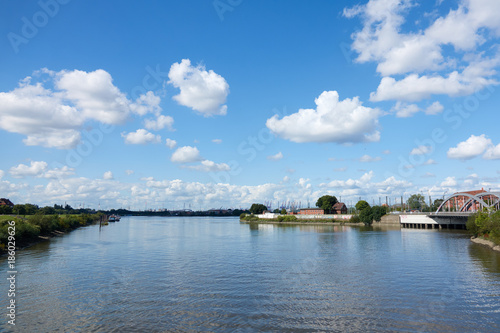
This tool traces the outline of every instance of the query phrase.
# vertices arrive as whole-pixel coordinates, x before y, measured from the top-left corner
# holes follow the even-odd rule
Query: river
[[[111,223],[100,230],[98,225],[88,226],[17,252],[16,301],[16,332],[254,332],[259,331],[302,332],[321,331],[444,332],[500,332],[500,254],[471,242],[466,234],[460,231],[419,230],[392,228],[387,229],[323,225],[257,225],[241,224],[237,218],[179,217],[124,217],[120,222]],[[10,331],[14,327],[6,323],[8,282],[2,277],[0,287],[0,301],[5,312],[0,330]],[[1,257],[0,264],[2,275],[7,276],[7,257]]]

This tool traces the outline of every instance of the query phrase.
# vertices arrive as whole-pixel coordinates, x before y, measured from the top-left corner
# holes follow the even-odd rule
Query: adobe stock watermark
[[[50,21],[50,19],[55,17],[59,12],[62,5],[68,4],[72,0],[41,0],[36,3],[41,9],[37,11],[29,18],[25,16],[21,17],[22,25],[19,33],[11,32],[7,33],[7,38],[9,41],[12,48],[16,54],[20,52],[19,47],[24,44],[25,45],[38,34],[40,29],[44,28]]]
[[[406,157],[402,155],[399,156],[398,174],[402,177],[407,178],[413,175],[417,167],[429,164],[430,158],[435,151],[437,146],[446,142],[448,138],[445,130],[440,127],[435,127],[430,133],[427,138],[414,140],[416,150],[421,149],[420,153],[418,152],[411,153]],[[495,91],[494,86],[486,86],[479,89],[473,94],[464,98],[461,103],[455,103],[452,108],[446,109],[442,114],[444,122],[450,125],[451,130],[455,131],[459,130],[466,120],[479,110],[481,102],[490,98]]]
[[[246,162],[250,163],[256,159],[260,153],[276,139],[275,135],[266,127],[262,127],[258,132],[253,135],[249,136],[238,145],[235,152],[240,156],[243,157]],[[237,176],[243,172],[243,168],[238,160],[232,160],[225,163],[229,165],[229,170],[225,171],[211,172],[209,174],[212,179],[217,183],[229,183],[232,176]],[[283,110],[273,109],[274,114],[283,117],[288,114],[285,106]]]
[[[224,21],[224,17],[227,12],[231,12],[243,2],[243,0],[214,0],[213,2],[213,6],[221,22]]]

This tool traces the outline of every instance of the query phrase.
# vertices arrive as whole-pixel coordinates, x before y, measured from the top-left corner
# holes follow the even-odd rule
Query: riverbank
[[[487,240],[483,238],[475,237],[471,237],[471,241],[477,244],[479,244],[487,246],[494,250],[500,252],[500,245],[496,245],[494,242]]]
[[[279,221],[276,219],[262,219],[251,221],[241,220],[240,218],[240,223],[255,224],[268,224],[291,225],[335,225],[340,226],[338,225],[353,226],[364,226],[364,223],[355,223],[336,221],[314,219],[316,220],[305,220],[303,219],[295,221]]]
[[[46,241],[53,237],[60,236],[70,232],[82,226],[90,225],[99,221],[101,214],[59,215],[47,215],[37,214],[28,216],[0,216],[0,254],[7,253],[8,246],[13,246],[17,249],[22,249],[43,241]]]

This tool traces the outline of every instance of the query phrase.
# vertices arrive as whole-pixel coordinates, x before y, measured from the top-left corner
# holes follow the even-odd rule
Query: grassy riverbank
[[[500,245],[500,211],[490,214],[484,212],[480,212],[470,216],[467,222],[467,230],[475,237],[484,239],[492,242],[497,245]]]
[[[99,214],[60,215],[50,215],[36,214],[22,217],[6,215],[0,216],[0,253],[4,253],[8,243],[9,229],[9,221],[15,221],[15,246],[18,248],[24,247],[36,242],[59,234],[68,232],[82,226],[88,225],[98,221],[101,215]]]

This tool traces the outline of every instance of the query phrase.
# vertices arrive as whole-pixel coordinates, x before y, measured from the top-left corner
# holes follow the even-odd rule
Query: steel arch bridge
[[[500,209],[500,192],[491,192],[485,191],[476,194],[472,194],[467,192],[458,192],[446,198],[438,208],[435,214],[451,212],[462,213],[469,213],[469,214],[485,210],[492,211],[496,211]]]

